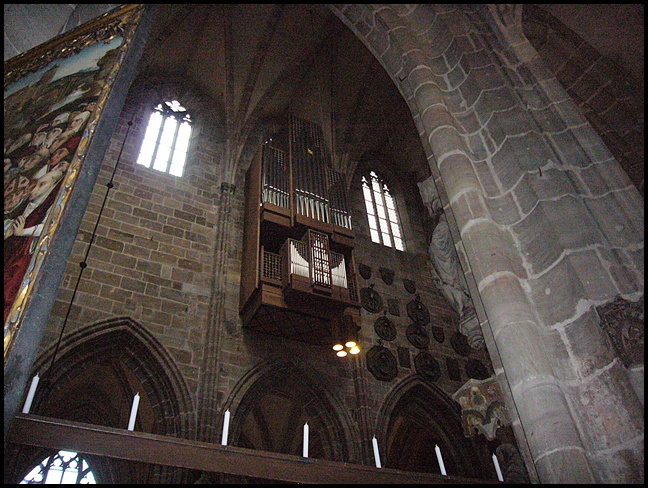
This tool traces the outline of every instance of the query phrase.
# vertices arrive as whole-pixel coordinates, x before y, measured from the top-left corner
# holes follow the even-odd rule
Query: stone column
[[[354,6],[340,13],[343,19],[374,52],[407,100],[424,143],[456,247],[465,251],[464,271],[473,274],[482,307],[477,307],[490,355],[502,360],[497,379],[511,391],[508,408],[519,415],[518,443],[531,451],[531,476],[544,483],[642,482],[643,475],[643,416],[641,403],[600,327],[594,307],[613,300],[618,293],[637,300],[643,293],[643,202],[634,187],[557,81],[541,72],[542,63],[520,33],[521,7],[509,6],[424,5]]]
[[[214,266],[210,315],[205,333],[204,356],[198,391],[197,437],[201,442],[220,443],[220,436],[222,431],[224,411],[219,404],[221,400],[218,390],[219,362],[223,334],[227,333],[226,328],[226,307],[225,298],[228,287],[228,261],[227,257],[231,246],[232,222],[232,200],[236,187],[229,183],[222,183],[220,188],[218,225],[215,231],[216,240],[214,248]]]

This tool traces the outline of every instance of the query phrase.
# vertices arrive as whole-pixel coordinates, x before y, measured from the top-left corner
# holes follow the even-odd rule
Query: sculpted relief
[[[461,267],[450,229],[432,178],[431,177],[424,181],[417,184],[424,204],[427,208],[430,216],[437,220],[429,245],[428,251],[432,267],[433,280],[448,301],[457,312],[460,318],[459,331],[466,336],[471,347],[479,350],[484,346],[483,337],[481,330]]]

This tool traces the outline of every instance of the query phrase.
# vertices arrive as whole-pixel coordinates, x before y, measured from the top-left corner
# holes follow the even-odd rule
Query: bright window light
[[[362,177],[362,186],[369,226],[370,234],[372,241],[389,247],[393,247],[400,251],[404,251],[404,246],[395,202],[388,187],[377,175],[373,170],[369,174]]]
[[[95,477],[87,462],[76,452],[62,450],[57,453],[44,459],[41,463],[30,471],[19,484],[96,484]]]
[[[159,103],[151,114],[139,155],[137,163],[145,167],[150,168],[176,176],[182,176],[186,160],[191,133],[192,120],[186,109],[176,100]]]

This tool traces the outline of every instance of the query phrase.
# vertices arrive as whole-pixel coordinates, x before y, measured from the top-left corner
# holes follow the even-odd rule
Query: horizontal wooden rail
[[[134,461],[265,479],[299,483],[424,483],[433,484],[442,483],[465,484],[498,483],[491,480],[482,480],[425,473],[408,472],[392,469],[330,461],[229,446],[225,446],[171,437],[31,415],[18,414],[15,418],[9,431],[7,441],[15,443],[110,457]]]

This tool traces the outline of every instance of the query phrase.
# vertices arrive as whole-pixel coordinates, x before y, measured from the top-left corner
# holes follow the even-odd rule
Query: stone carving
[[[397,334],[396,328],[392,321],[386,316],[386,311],[384,316],[377,319],[374,324],[374,329],[379,337],[387,341],[391,341],[394,340]]]
[[[416,298],[407,304],[407,313],[409,318],[416,323],[422,326],[427,326],[430,322],[430,315],[428,310],[421,300],[420,296],[416,294]]]
[[[427,350],[429,345],[429,335],[425,329],[419,324],[413,322],[407,327],[406,332],[406,336],[410,343],[419,349]]]
[[[395,272],[392,270],[386,268],[380,267],[379,269],[379,273],[381,278],[387,285],[391,285],[393,284]]]
[[[435,358],[429,353],[425,351],[420,351],[414,359],[415,367],[417,372],[423,379],[434,382],[441,378],[441,369]]]
[[[372,313],[376,313],[381,311],[383,306],[382,298],[378,292],[373,289],[374,285],[372,283],[368,288],[364,288],[360,290],[360,295],[362,306],[368,311]]]
[[[395,356],[388,349],[381,345],[375,345],[367,353],[367,368],[373,375],[377,379],[381,381],[390,381],[396,378],[398,371],[397,362]]]
[[[451,234],[450,229],[432,178],[418,183],[423,202],[426,206],[431,217],[437,220],[428,249],[433,269],[433,280],[460,317],[460,331],[470,338],[469,342],[470,346],[476,349],[480,349],[484,347],[483,335],[474,311],[474,306],[470,297],[458,256]]]
[[[644,302],[643,295],[638,302],[632,302],[617,296],[613,302],[596,308],[601,320],[601,325],[608,335],[618,356],[626,367],[644,363]]]
[[[460,321],[458,329],[461,334],[467,338],[467,342],[473,349],[480,350],[485,346],[484,338],[479,321],[479,320],[473,308],[468,309],[464,309],[464,314]]]
[[[497,455],[503,478],[505,483],[526,484],[530,484],[530,479],[523,460],[517,448],[509,443],[504,443],[496,448],[495,453]]]
[[[510,417],[504,403],[503,395],[495,377],[491,377],[484,380],[470,379],[453,394],[452,398],[460,404],[462,409],[462,424],[465,437],[471,437],[477,434],[482,434],[490,441],[494,440],[497,429],[511,424]]]

